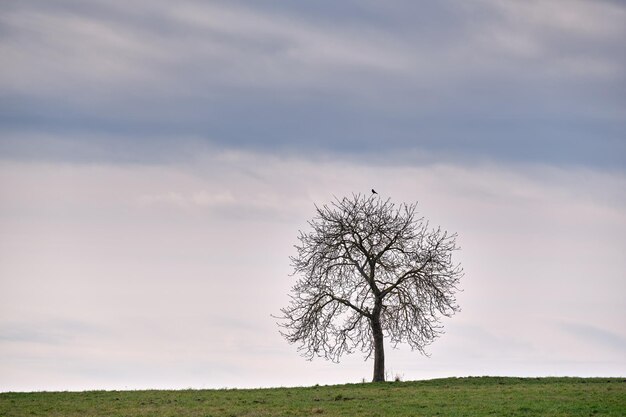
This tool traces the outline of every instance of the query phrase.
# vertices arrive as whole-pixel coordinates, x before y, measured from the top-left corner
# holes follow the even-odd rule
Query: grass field
[[[518,378],[481,377],[477,378],[453,378],[424,381],[355,384],[298,388],[162,391],[104,391],[70,392],[0,393],[0,416],[115,416],[124,417],[153,416],[157,417],[182,416],[204,417],[217,416],[398,416],[626,416],[626,378]]]

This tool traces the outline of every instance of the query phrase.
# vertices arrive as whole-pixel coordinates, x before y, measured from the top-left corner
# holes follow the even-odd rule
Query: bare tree
[[[309,223],[312,231],[300,233],[296,256],[291,258],[295,274],[300,276],[292,290],[290,305],[281,310],[281,334],[291,343],[300,343],[299,350],[309,359],[318,356],[337,362],[341,356],[359,349],[369,358],[374,355],[373,382],[385,380],[384,338],[388,337],[394,347],[405,342],[422,353],[427,345],[442,332],[441,317],[453,315],[459,309],[454,295],[463,272],[461,266],[452,262],[452,253],[459,248],[455,244],[456,234],[449,234],[439,228],[431,229],[428,223],[415,215],[416,204],[396,206],[388,200],[384,200],[376,195],[366,196],[359,193],[316,208],[317,214]]]

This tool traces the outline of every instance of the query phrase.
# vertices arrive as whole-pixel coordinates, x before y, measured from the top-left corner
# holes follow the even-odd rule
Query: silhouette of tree
[[[343,354],[353,353],[358,348],[369,358],[374,355],[373,382],[385,380],[384,338],[388,337],[394,348],[400,343],[406,343],[413,349],[425,354],[424,347],[442,333],[441,316],[450,316],[459,310],[454,296],[463,273],[461,266],[452,262],[452,253],[458,249],[455,242],[457,235],[448,233],[440,228],[430,229],[428,222],[415,216],[416,204],[402,204],[398,207],[376,195],[364,196],[360,194],[342,198],[321,207],[316,206],[316,216],[308,223],[312,231],[300,232],[297,255],[291,258],[294,274],[300,276],[290,295],[291,300],[288,307],[281,309],[281,334],[291,343],[297,343],[302,354],[309,359],[318,356],[337,362]]]

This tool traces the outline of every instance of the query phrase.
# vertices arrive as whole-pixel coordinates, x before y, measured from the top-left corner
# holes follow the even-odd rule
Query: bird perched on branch
[[[379,194],[373,189],[370,191],[374,194]]]

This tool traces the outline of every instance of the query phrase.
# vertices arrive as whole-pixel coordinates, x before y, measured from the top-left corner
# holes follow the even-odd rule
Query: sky
[[[0,3],[0,377],[0,391],[172,388],[274,387],[370,381],[374,364],[356,353],[335,364],[319,359],[307,361],[279,335],[276,319],[295,281],[290,264],[299,230],[306,230],[317,205],[373,188],[397,204],[417,202],[419,215],[459,236],[456,257],[465,270],[458,299],[462,311],[444,322],[445,334],[428,347],[429,358],[402,346],[386,346],[387,375],[407,380],[474,375],[550,376],[626,376],[626,53],[626,5],[618,1],[545,0],[393,1],[224,1],[10,0]]]

